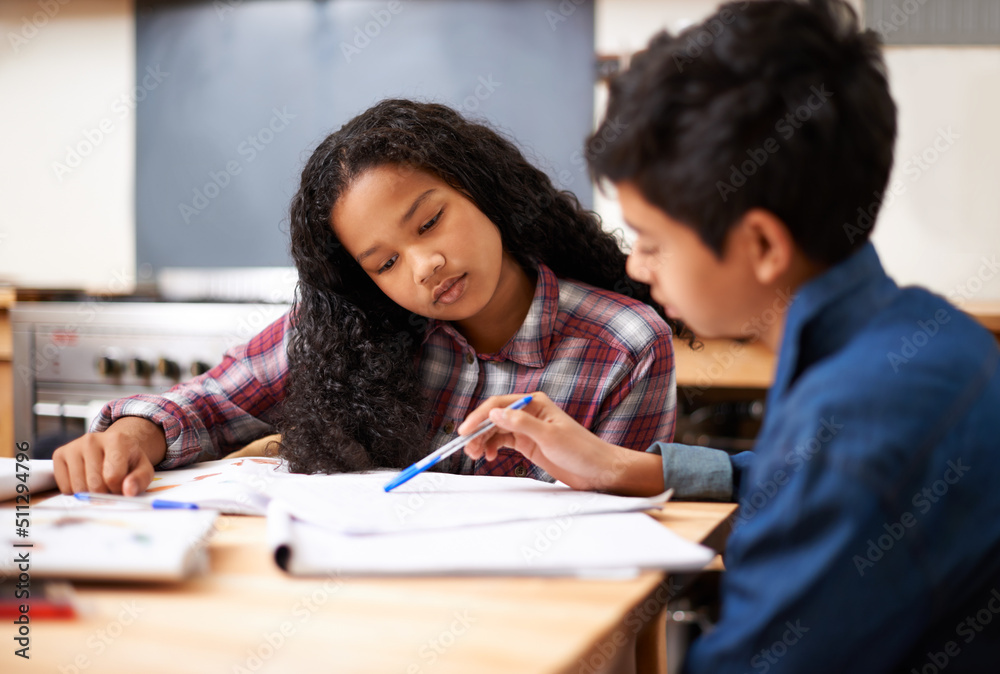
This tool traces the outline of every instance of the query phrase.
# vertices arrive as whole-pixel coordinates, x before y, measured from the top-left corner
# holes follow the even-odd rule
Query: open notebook
[[[286,466],[280,459],[261,457],[246,457],[203,462],[172,470],[156,471],[152,481],[143,494],[134,500],[141,502],[151,502],[155,499],[162,499],[194,503],[204,509],[212,509],[226,514],[265,515],[272,486],[276,480],[288,475]],[[112,508],[116,506],[95,505],[82,502],[69,495],[58,495],[38,504],[39,509],[56,508],[60,509],[91,510],[97,508]],[[124,503],[116,508],[123,511],[134,507]]]

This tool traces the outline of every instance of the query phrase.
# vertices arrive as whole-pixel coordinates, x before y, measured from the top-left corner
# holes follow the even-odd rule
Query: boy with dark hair
[[[542,394],[523,411],[500,410],[517,396],[495,398],[478,409],[459,430],[465,433],[488,416],[499,431],[468,446],[469,455],[493,457],[499,447],[514,447],[555,477],[578,489],[599,489],[628,494],[654,494],[672,486],[680,498],[738,500],[742,506],[727,546],[720,623],[695,643],[684,666],[688,672],[997,672],[1000,664],[1000,352],[991,334],[946,301],[919,288],[900,288],[885,274],[869,238],[868,204],[880,201],[890,174],[897,121],[877,40],[872,32],[860,32],[854,11],[842,1],[763,0],[724,6],[704,23],[674,37],[658,35],[613,84],[605,123],[622,129],[616,137],[598,128],[588,145],[594,175],[614,182],[627,223],[638,233],[628,264],[631,276],[652,286],[654,298],[703,337],[758,338],[780,355],[755,451],[732,456],[707,448],[658,443],[640,455],[603,442],[577,425]]]

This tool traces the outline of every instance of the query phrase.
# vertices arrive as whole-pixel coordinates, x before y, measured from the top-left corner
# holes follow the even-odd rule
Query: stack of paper
[[[189,502],[226,513],[257,515],[267,513],[269,542],[278,565],[294,575],[618,575],[634,573],[641,569],[694,570],[706,565],[715,554],[709,549],[683,540],[641,511],[659,508],[670,494],[655,498],[630,498],[573,490],[565,486],[520,478],[423,473],[387,494],[383,487],[395,474],[391,472],[329,475],[290,475],[284,463],[274,458],[242,458],[200,463],[184,469],[158,472],[148,490],[136,500],[143,504],[156,498]],[[120,516],[135,503],[108,507],[83,503],[69,496],[56,496],[38,507]],[[166,511],[133,512],[129,515],[159,519]]]
[[[205,541],[212,532],[217,513],[213,511],[155,511],[151,510],[105,511],[95,509],[85,511],[35,510],[32,514],[28,538],[15,538],[13,526],[2,538],[5,549],[13,552],[0,560],[0,575],[18,576],[18,560],[28,560],[32,577],[50,578],[177,581],[207,568]]]
[[[694,570],[705,566],[715,554],[707,548],[685,541],[640,511],[660,507],[669,495],[653,499],[629,498],[572,490],[565,486],[515,478],[423,473],[388,494],[382,489],[393,473],[323,476],[289,476],[272,484],[268,529],[277,564],[294,575],[623,575],[643,569]]]

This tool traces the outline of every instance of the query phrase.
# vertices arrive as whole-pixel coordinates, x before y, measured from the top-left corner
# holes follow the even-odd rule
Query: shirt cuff
[[[674,498],[681,500],[733,501],[734,475],[730,457],[725,451],[697,446],[692,446],[675,443],[656,442],[645,451],[662,456],[665,489],[674,489]]]
[[[173,417],[165,412],[158,404],[148,401],[132,398],[126,398],[109,402],[102,409],[91,425],[90,432],[104,432],[116,421],[124,417],[139,417],[155,423],[163,429],[167,446],[163,460],[155,466],[154,471],[173,467],[175,457],[171,454],[178,455],[182,446],[181,424]]]

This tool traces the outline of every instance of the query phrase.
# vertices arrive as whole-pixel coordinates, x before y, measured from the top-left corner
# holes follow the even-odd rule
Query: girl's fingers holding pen
[[[473,459],[478,459],[483,456],[485,450],[485,446],[490,436],[496,432],[495,428],[470,440],[463,448],[466,455]]]
[[[466,435],[470,433],[483,421],[487,419],[490,410],[499,407],[506,407],[523,398],[525,394],[509,394],[507,395],[490,397],[474,410],[469,415],[458,428],[459,435]]]

